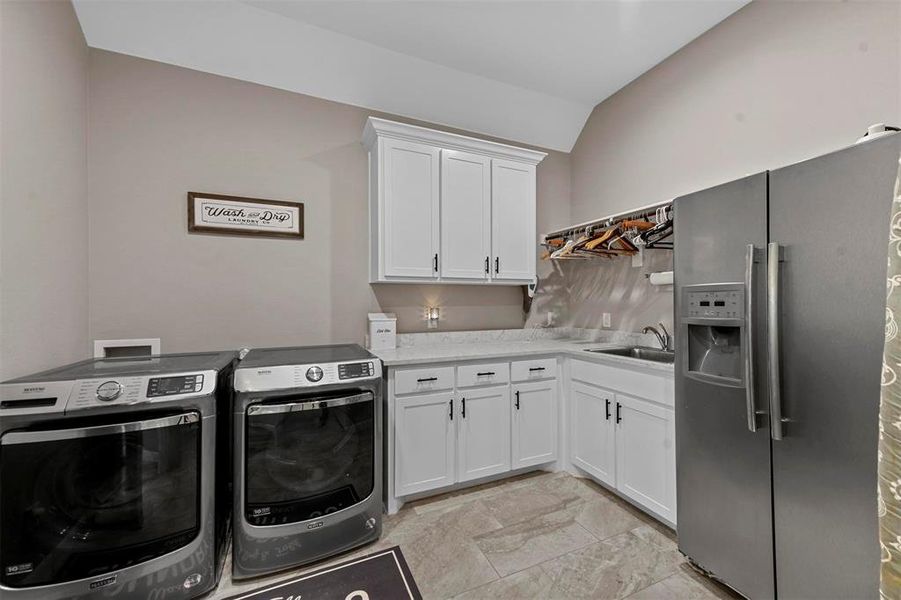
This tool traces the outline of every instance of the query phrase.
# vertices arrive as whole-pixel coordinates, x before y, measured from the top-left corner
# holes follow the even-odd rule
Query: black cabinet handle
[[[461,400],[462,408],[462,418],[466,419],[465,406],[465,398],[464,396]]]
[[[610,419],[610,400],[606,398],[605,403],[606,401],[605,412],[605,419],[608,420]]]
[[[490,273],[490,258],[486,255],[485,262],[485,273],[488,274]]]
[[[450,419],[452,422],[453,418],[453,400],[452,398],[449,402],[449,413]]]
[[[499,257],[496,257],[495,260],[495,274],[498,274],[499,272]]]
[[[434,256],[434,272],[438,273],[438,255],[437,252]]]
[[[437,381],[438,377],[430,377],[428,378],[421,378],[417,379],[417,382],[422,383],[422,382],[426,382]]]
[[[544,371],[545,369],[545,367],[533,367],[529,368],[530,373],[531,372],[540,371]]]
[[[616,423],[620,423],[622,419],[621,416],[621,405],[618,401],[616,404]]]
[[[494,375],[497,373],[493,372],[479,372],[478,371],[477,376],[489,376]]]
[[[515,407],[518,411],[520,408],[520,392],[516,390],[515,395]]]

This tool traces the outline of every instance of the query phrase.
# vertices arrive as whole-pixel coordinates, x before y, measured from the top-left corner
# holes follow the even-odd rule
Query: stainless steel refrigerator
[[[675,200],[675,314],[678,342],[676,373],[677,516],[679,549],[697,565],[750,599],[877,598],[880,556],[876,502],[877,478],[877,425],[884,329],[888,232],[893,189],[901,147],[901,134],[894,134],[773,171],[763,172]]]

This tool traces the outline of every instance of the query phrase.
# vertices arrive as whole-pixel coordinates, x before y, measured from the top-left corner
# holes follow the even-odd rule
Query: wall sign
[[[286,237],[303,240],[303,203],[298,203],[193,192],[187,193],[188,220],[188,231],[192,232],[269,237]]]

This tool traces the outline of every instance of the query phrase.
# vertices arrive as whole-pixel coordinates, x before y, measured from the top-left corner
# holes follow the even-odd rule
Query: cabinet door
[[[494,263],[492,267],[492,278],[500,280],[530,280],[535,276],[537,240],[536,223],[536,166],[510,161],[494,159],[492,163],[492,252]]]
[[[455,433],[453,423],[453,396],[449,392],[400,398],[395,399],[395,494],[401,496],[454,484],[455,454]]]
[[[438,275],[437,260],[439,233],[439,149],[427,145],[396,140],[386,139],[383,143],[383,198],[384,214],[383,229],[384,274],[388,276],[434,279]]]
[[[489,158],[457,151],[441,150],[441,234],[440,273],[442,278],[452,278],[484,280],[488,278],[490,262],[491,176]]]
[[[526,467],[554,461],[557,456],[557,422],[556,379],[520,384],[513,386],[512,421],[512,468]]]
[[[458,430],[458,451],[459,473],[458,481],[466,481],[509,471],[511,462],[510,417],[510,400],[509,389],[506,385],[488,388],[468,390],[460,395]]]
[[[571,385],[572,420],[571,437],[571,459],[574,464],[608,485],[614,486],[616,482],[615,471],[615,444],[614,411],[615,397],[613,393],[600,388],[576,382]]]
[[[675,471],[674,414],[672,410],[643,400],[617,394],[616,456],[617,468],[616,472],[617,488],[621,493],[673,523],[676,519],[675,504]]]

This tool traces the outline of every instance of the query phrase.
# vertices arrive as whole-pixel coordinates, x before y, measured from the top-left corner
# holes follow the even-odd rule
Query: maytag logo
[[[325,523],[322,521],[317,521],[319,522],[312,523],[307,526],[308,529],[314,529],[322,527]]]
[[[260,516],[269,515],[271,511],[271,508],[267,507],[262,507],[264,508],[254,508],[252,511],[253,516]]]
[[[270,370],[259,370],[257,371],[258,375],[267,375],[272,373],[272,371]]]
[[[113,575],[90,583],[89,588],[92,590],[108,586],[114,584],[117,580],[117,575]]]
[[[25,387],[23,390],[24,393],[41,392],[45,391],[46,388],[43,386],[37,386],[33,387]]]

